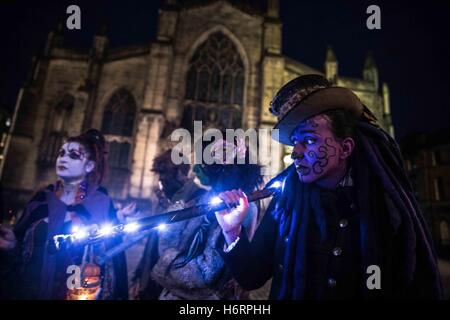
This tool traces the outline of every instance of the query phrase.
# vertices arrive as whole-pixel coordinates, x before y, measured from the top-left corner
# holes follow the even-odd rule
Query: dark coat
[[[284,179],[284,190],[273,201],[251,243],[243,236],[229,253],[222,255],[236,278],[245,289],[253,289],[260,286],[273,275],[273,283],[270,297],[279,299],[332,298],[415,298],[438,299],[442,297],[442,289],[434,246],[427,226],[422,215],[404,166],[398,146],[394,139],[381,129],[369,123],[358,121],[355,138],[357,143],[349,162],[354,174],[352,192],[340,192],[338,187],[335,194],[325,192],[313,184],[300,184],[293,164],[276,178]],[[370,285],[374,266],[380,268],[381,289],[373,289]],[[347,219],[346,227],[341,227],[340,219]]]
[[[376,223],[377,227],[378,249],[382,257],[380,265],[381,277],[381,289],[368,290],[367,281],[373,272],[364,268],[361,259],[361,251],[360,216],[353,188],[341,187],[334,192],[326,192],[321,195],[321,201],[325,202],[326,214],[326,238],[321,237],[320,228],[314,219],[310,221],[307,229],[305,263],[305,288],[304,299],[404,298],[435,298],[434,292],[430,288],[432,284],[425,284],[422,280],[420,260],[417,267],[418,273],[413,281],[408,286],[400,281],[401,277],[397,275],[395,265],[399,265],[402,258],[402,249],[390,227],[386,210],[379,199],[372,199],[372,204],[379,213]],[[228,253],[222,252],[223,258],[232,271],[233,275],[244,289],[251,290],[259,288],[268,280],[273,277],[269,299],[277,299],[283,285],[284,259],[285,251],[290,239],[286,236],[280,236],[279,224],[272,213],[275,201],[273,200],[256,232],[253,240],[249,242],[244,232],[234,248]]]
[[[7,275],[12,284],[6,298],[29,299],[65,299],[67,287],[66,282],[68,276],[65,269],[68,261],[78,264],[83,251],[72,249],[65,252],[49,253],[48,244],[54,234],[65,233],[70,233],[70,223],[63,220],[68,207],[55,196],[53,185],[49,185],[46,189],[37,192],[28,204],[14,231],[18,242],[15,251],[9,253],[4,262],[7,266],[4,270],[8,269]],[[87,223],[100,225],[106,222],[117,223],[116,211],[111,200],[103,187],[92,186],[88,191],[87,197],[80,203],[70,208]],[[107,262],[112,268],[114,283],[104,298],[109,299],[128,299],[128,293],[127,272],[125,255],[121,254],[113,258],[112,262]],[[106,244],[107,248],[118,244],[121,239],[115,238]]]
[[[139,299],[176,300],[180,299],[197,300],[235,300],[248,296],[232,278],[221,257],[220,250],[217,250],[217,244],[221,236],[221,228],[213,218],[210,223],[205,215],[187,220],[168,225],[164,231],[160,233],[153,232],[149,237],[140,263],[135,273],[135,278],[140,280],[140,288]],[[194,237],[199,235],[198,230],[205,228],[205,243],[200,254],[179,268],[172,265],[176,262],[182,261],[186,256],[185,250],[193,241]],[[180,192],[179,196],[188,200],[195,198],[195,195],[203,194],[204,190],[186,187],[179,191],[190,191],[186,193]],[[252,213],[247,217],[256,219],[257,213],[256,206],[252,206]],[[207,199],[211,195],[202,195]]]
[[[327,220],[327,237],[322,241],[319,229],[314,222],[310,222],[307,246],[306,289],[305,298],[317,299],[332,298],[350,298],[357,295],[360,282],[359,258],[355,246],[358,242],[359,223],[358,214],[350,198],[342,194],[336,198],[338,211],[330,210]],[[232,269],[233,274],[241,285],[248,290],[253,290],[263,285],[269,278],[273,277],[271,292],[268,299],[276,299],[281,286],[284,267],[283,257],[287,244],[290,240],[288,236],[281,237],[277,222],[271,213],[272,205],[266,213],[255,235],[254,240],[250,243],[244,233],[234,249],[222,256]]]

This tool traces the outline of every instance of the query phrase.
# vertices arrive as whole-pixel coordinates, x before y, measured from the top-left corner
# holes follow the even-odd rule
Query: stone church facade
[[[34,190],[55,180],[53,165],[57,149],[65,137],[78,134],[90,127],[101,129],[109,143],[110,172],[107,185],[113,197],[118,200],[136,199],[145,202],[152,198],[152,191],[157,182],[151,171],[152,159],[161,151],[173,129],[180,127],[190,130],[194,119],[228,128],[272,128],[276,120],[268,111],[270,100],[282,85],[298,75],[312,73],[323,74],[334,83],[352,89],[379,119],[382,126],[393,134],[390,114],[388,86],[378,86],[378,71],[370,55],[366,61],[362,79],[340,77],[338,71],[338,62],[330,47],[327,51],[323,70],[317,70],[283,55],[281,45],[281,26],[278,1],[268,0],[264,12],[250,10],[230,1],[206,1],[181,4],[176,1],[167,1],[160,10],[157,37],[153,43],[116,49],[109,46],[107,36],[101,31],[94,36],[92,48],[86,51],[67,48],[62,45],[62,29],[50,32],[44,53],[35,59],[29,76],[21,91],[19,107],[2,178],[7,200],[13,205],[25,202]],[[283,150],[271,164],[279,169],[284,166],[283,159],[288,150]]]

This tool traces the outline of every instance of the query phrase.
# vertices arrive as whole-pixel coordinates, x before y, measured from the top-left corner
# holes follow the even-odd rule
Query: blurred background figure
[[[220,299],[245,299],[249,297],[247,293],[238,286],[227,269],[216,247],[221,231],[214,215],[210,216],[205,215],[185,221],[167,225],[165,229],[153,233],[149,238],[140,265],[136,271],[134,288],[135,298],[168,300],[187,299],[215,300]],[[193,169],[200,183],[210,191],[197,187],[193,180],[187,178],[188,168],[171,164],[170,157],[170,150],[155,160],[154,170],[159,173],[163,193],[168,199],[173,208],[177,208],[176,201],[184,202],[184,206],[210,201],[214,195],[222,191],[239,188],[247,192],[255,190],[262,181],[259,165],[241,164],[227,164],[195,165]],[[256,227],[258,216],[258,204],[252,204],[251,213],[245,223],[247,233],[251,238]],[[228,147],[222,139],[214,143],[215,149]],[[248,152],[244,149],[240,156],[248,158]],[[169,181],[174,185],[168,187]]]
[[[193,178],[189,178],[190,164],[175,165],[171,160],[171,156],[172,148],[155,157],[151,171],[158,175],[159,183],[159,187],[153,190],[158,200],[158,205],[155,212],[162,213],[165,211],[174,210],[182,207],[185,202],[188,202],[198,197],[206,191],[195,183]],[[158,248],[159,236],[156,229],[148,238],[141,258],[132,278],[131,291],[131,298],[136,299],[158,299],[160,293],[162,289],[160,285],[151,279],[150,272],[157,261],[159,257]]]

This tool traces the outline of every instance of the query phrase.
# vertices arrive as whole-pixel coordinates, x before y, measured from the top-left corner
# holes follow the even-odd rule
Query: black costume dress
[[[50,185],[43,190],[36,193],[27,206],[14,231],[17,241],[16,248],[10,252],[2,252],[2,265],[4,284],[7,289],[4,294],[6,299],[66,299],[67,291],[67,280],[70,275],[66,272],[69,265],[80,265],[83,257],[84,248],[61,251],[54,253],[47,249],[54,235],[64,233],[70,233],[72,222],[65,220],[66,212],[71,212],[75,214],[87,225],[96,224],[100,226],[107,222],[113,224],[117,222],[116,211],[111,200],[108,196],[105,188],[96,186],[89,186],[85,197],[79,204],[68,206],[58,199],[55,193],[55,185]],[[128,299],[127,271],[125,255],[121,254],[106,262],[102,269],[102,289],[99,299]],[[116,237],[104,245],[106,249],[117,244],[121,240]]]

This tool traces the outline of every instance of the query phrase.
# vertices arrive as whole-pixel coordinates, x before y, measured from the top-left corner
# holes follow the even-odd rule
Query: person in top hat
[[[242,222],[247,212],[248,202],[245,194],[240,189],[220,193],[220,198],[232,208],[215,214],[223,232],[222,255],[238,282],[244,289],[251,290],[259,287],[273,277],[269,299],[350,299],[441,298],[442,290],[433,243],[405,170],[397,142],[377,125],[375,117],[350,89],[332,86],[321,75],[305,75],[292,80],[281,88],[272,101],[270,110],[278,118],[279,142],[293,147],[292,155],[293,163],[278,176],[284,180],[283,191],[274,197],[251,242],[247,239]]]

